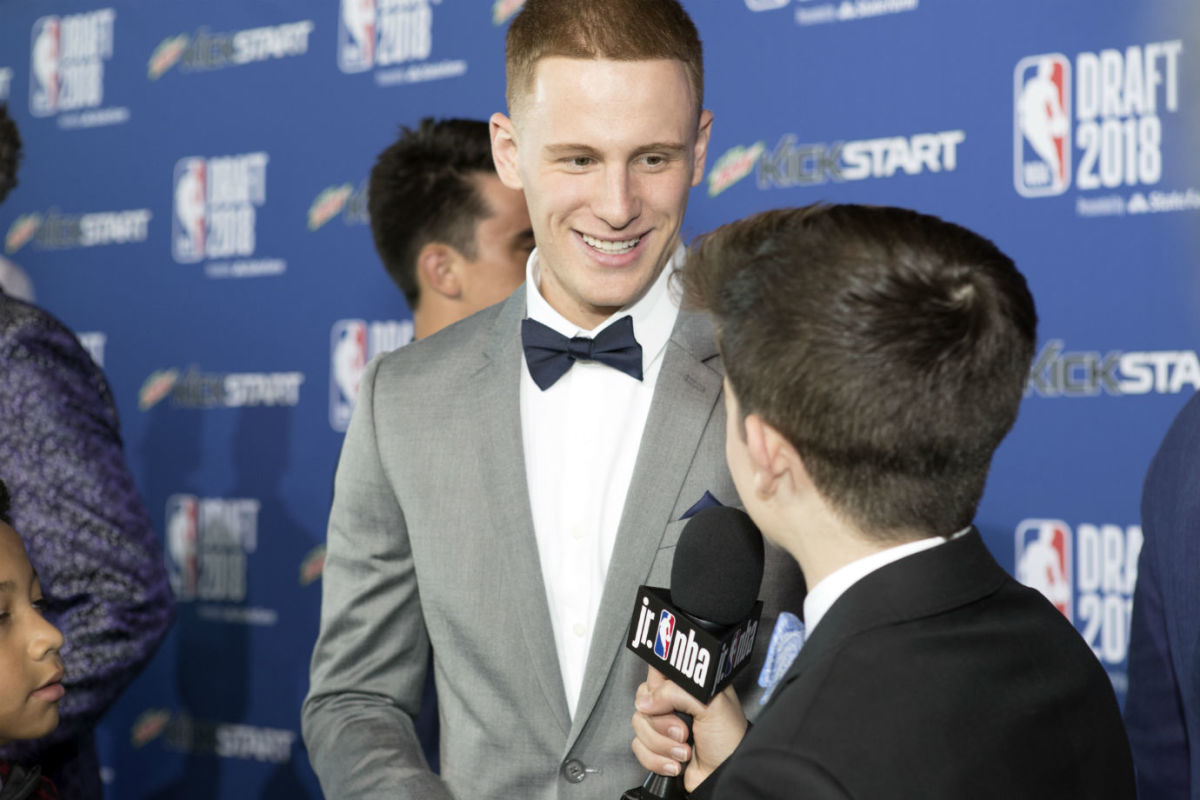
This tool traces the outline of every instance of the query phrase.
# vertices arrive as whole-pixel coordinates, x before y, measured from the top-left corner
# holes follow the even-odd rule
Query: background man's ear
[[[440,242],[430,242],[423,246],[417,257],[417,273],[422,293],[430,291],[450,299],[458,299],[462,293],[462,286],[458,266],[461,256],[455,248]]]

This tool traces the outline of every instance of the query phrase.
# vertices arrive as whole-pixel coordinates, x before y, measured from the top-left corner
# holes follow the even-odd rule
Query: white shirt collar
[[[533,250],[527,262],[526,296],[527,316],[545,325],[568,338],[576,336],[594,336],[621,317],[633,316],[635,338],[643,349],[643,366],[649,365],[665,347],[675,323],[681,300],[676,284],[671,279],[672,274],[681,267],[686,254],[685,249],[681,243],[664,266],[660,274],[644,295],[631,305],[621,308],[590,331],[582,329],[565,318],[546,301],[540,290],[541,267],[538,248]]]
[[[811,636],[818,623],[838,599],[856,583],[871,573],[891,563],[942,544],[963,535],[969,531],[969,527],[949,537],[937,536],[906,543],[877,552],[847,564],[831,573],[809,590],[803,605],[806,636]]]

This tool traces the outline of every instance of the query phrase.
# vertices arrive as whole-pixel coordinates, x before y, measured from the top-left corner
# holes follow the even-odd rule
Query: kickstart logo
[[[361,375],[367,363],[376,355],[396,349],[410,342],[413,336],[413,325],[411,321],[373,321],[369,323],[360,319],[343,319],[334,323],[331,332],[330,408],[330,425],[335,430],[341,432],[346,430],[355,407]]]
[[[176,163],[174,173],[174,209],[172,231],[172,255],[177,263],[190,264],[212,259],[235,259],[227,262],[211,261],[205,265],[205,275],[214,278],[239,278],[281,274],[286,271],[286,263],[280,259],[248,259],[256,253],[256,234],[257,212],[267,203],[267,167],[270,157],[265,151],[214,157],[184,157]]]
[[[456,77],[466,74],[469,65],[464,59],[429,62],[435,41],[433,31],[435,8],[442,0],[341,0],[338,24],[338,66],[343,73],[354,74],[374,71],[376,85],[384,86],[423,82]],[[493,8],[493,19],[499,9]]]
[[[296,407],[300,400],[300,388],[306,378],[302,372],[252,373],[206,373],[193,366],[185,374],[174,368],[157,370],[146,378],[139,392],[139,410],[146,411],[169,397],[173,407],[203,409],[255,407],[263,406]]]
[[[783,135],[773,149],[768,149],[763,142],[731,148],[716,161],[709,177],[709,196],[717,195],[755,171],[757,176],[757,185],[760,190],[814,186],[832,182],[856,181],[952,172],[957,169],[960,148],[966,137],[963,129],[826,143],[801,143],[797,136],[791,133]]]
[[[1123,692],[1127,680],[1124,670],[1128,647],[1132,597],[1137,577],[1137,561],[1144,540],[1140,525],[1079,524],[1074,529],[1064,521],[1053,519],[1027,519],[1020,522],[1015,531],[1017,580],[1044,594],[1073,623],[1108,671],[1116,689]]]
[[[116,12],[111,7],[78,14],[44,16],[35,21],[31,34],[30,81],[29,105],[31,114],[37,117],[58,116],[59,128],[80,128],[123,123],[129,119],[129,108],[101,108],[104,100],[105,65],[114,56],[114,35]]]
[[[1177,117],[1180,107],[1180,77],[1189,74],[1180,66],[1184,56],[1181,39],[1076,54],[1073,61],[1059,52],[1021,58],[1014,71],[1014,186],[1019,195],[1030,198],[1063,195],[1074,185],[1076,191],[1076,214],[1080,216],[1104,216],[1200,209],[1200,189],[1183,186],[1164,191],[1155,189],[1165,175],[1174,175],[1164,161],[1164,139],[1178,128]]]
[[[315,23],[309,19],[295,22],[224,33],[212,33],[206,28],[200,28],[190,36],[182,34],[164,39],[157,47],[148,61],[147,72],[149,79],[156,80],[179,62],[183,71],[204,71],[239,66],[271,60],[306,55],[309,47],[309,38]]]
[[[1024,396],[1036,395],[1045,398],[1069,398],[1158,394],[1178,394],[1184,391],[1200,390],[1200,356],[1193,350],[1128,352],[1068,351],[1063,340],[1050,340],[1045,344],[1033,363]]]
[[[153,215],[149,209],[135,209],[77,214],[65,213],[56,208],[50,208],[45,214],[33,213],[20,216],[10,228],[6,238],[6,249],[10,254],[32,241],[36,249],[49,250],[70,249],[145,242],[148,237],[148,226]]]

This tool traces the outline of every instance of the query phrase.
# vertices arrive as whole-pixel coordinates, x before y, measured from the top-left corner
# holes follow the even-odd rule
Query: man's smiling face
[[[634,61],[548,57],[539,61],[531,87],[515,105],[512,122],[501,115],[493,116],[493,145],[499,171],[507,185],[524,188],[540,258],[542,295],[563,316],[587,331],[617,310],[639,299],[655,280],[676,248],[690,188],[702,179],[712,114],[698,111],[683,63],[671,59]]]

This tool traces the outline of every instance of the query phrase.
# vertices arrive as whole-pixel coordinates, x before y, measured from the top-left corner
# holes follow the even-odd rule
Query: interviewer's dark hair
[[[1033,355],[1037,318],[1032,296],[1012,261],[987,240],[959,226],[906,209],[849,205],[821,205],[765,212],[719,228],[695,245],[682,273],[690,304],[710,309],[715,316],[725,369],[743,412],[759,414],[795,446],[818,490],[838,511],[880,540],[950,534],[970,524],[983,489],[993,452],[1015,421]]]
[[[403,126],[398,139],[380,154],[370,174],[368,206],[374,243],[386,270],[405,295],[411,309],[415,309],[420,301],[415,262],[423,246],[434,241],[452,246],[470,260],[476,257],[475,226],[492,213],[474,180],[481,174],[495,174],[487,122],[463,119],[434,120],[425,117],[414,130]]]
[[[17,186],[17,171],[22,152],[22,143],[16,124],[9,115],[5,104],[0,104],[0,203],[2,203],[12,189]]]

